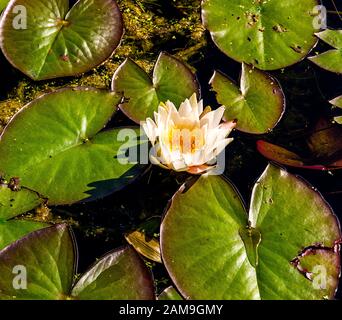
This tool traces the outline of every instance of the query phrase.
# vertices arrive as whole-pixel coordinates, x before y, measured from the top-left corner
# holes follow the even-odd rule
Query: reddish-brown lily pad
[[[338,125],[329,123],[326,119],[320,119],[316,126],[314,131],[306,142],[311,153],[311,157],[305,156],[307,157],[302,156],[283,147],[261,140],[257,141],[257,149],[262,155],[268,159],[287,166],[297,167],[306,169],[321,170],[327,170],[342,169],[342,141],[341,137],[342,133],[342,128]]]

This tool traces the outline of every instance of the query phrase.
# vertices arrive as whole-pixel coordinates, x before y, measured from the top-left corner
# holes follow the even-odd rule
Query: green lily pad
[[[342,116],[336,116],[338,117],[334,117],[334,121],[339,124],[342,124]]]
[[[318,38],[319,38],[331,46],[335,48],[326,52],[307,58],[317,65],[324,69],[337,73],[342,73],[342,30],[332,30],[328,29],[316,34]]]
[[[37,193],[31,191],[26,189],[22,189],[18,191],[13,191],[6,185],[0,185],[0,221],[4,221],[10,219],[28,211],[34,208],[39,206],[43,201]]]
[[[329,248],[313,248],[309,247],[302,251],[291,263],[308,279],[312,281],[313,285],[316,289],[320,289],[324,290],[327,286],[327,284],[337,286],[338,284],[336,279],[339,279],[340,275],[339,276],[340,269],[335,267],[340,264],[339,258],[339,254],[333,250]]]
[[[0,0],[0,12],[4,10],[9,2],[9,0]]]
[[[16,240],[33,231],[46,227],[48,225],[44,223],[20,219],[11,219],[34,208],[40,205],[44,201],[36,193],[22,188],[20,191],[13,191],[6,185],[0,185],[0,250]]]
[[[330,101],[329,102],[333,105],[339,108],[342,108],[342,95],[338,97],[337,97],[334,99]]]
[[[338,242],[341,236],[338,222],[331,209],[319,193],[301,179],[270,164],[254,186],[248,217],[236,189],[226,180],[218,176],[201,176],[193,186],[185,191],[184,187],[175,195],[161,226],[161,250],[164,263],[174,283],[182,295],[190,299],[322,299],[333,297],[337,286],[340,267]],[[305,261],[308,268],[307,273],[315,273],[318,266],[325,271],[325,287],[317,288],[315,279],[308,279],[296,263],[297,259],[307,256],[309,252],[317,255],[317,265],[310,261]],[[250,236],[259,241],[246,241],[246,233],[241,237],[241,228],[247,228],[258,232],[251,232]],[[320,254],[329,255],[329,259],[320,258]],[[260,233],[260,238],[252,236]],[[247,251],[256,253],[249,255]]]
[[[242,72],[240,82],[240,88],[231,80],[226,76],[221,73],[216,71],[210,81],[211,86],[216,93],[216,98],[219,103],[226,106],[225,117],[227,121],[237,120],[237,124],[236,129],[245,132],[256,134],[266,133],[275,127],[281,118],[285,110],[285,97],[281,88],[277,80],[268,74],[243,63],[242,68]]]
[[[6,178],[18,176],[21,180],[21,185],[37,192],[47,198],[52,205],[61,204],[68,204],[80,201],[97,199],[122,188],[130,182],[146,168],[132,162],[122,163],[126,152],[136,148],[140,143],[138,133],[127,142],[119,137],[122,129],[114,129],[100,132],[109,120],[121,98],[112,93],[88,88],[72,88],[59,90],[43,96],[30,103],[14,117],[5,129],[0,140],[0,153],[7,156],[0,157],[0,172],[4,173]],[[129,131],[134,134],[133,130]]]
[[[120,109],[131,119],[137,123],[144,121],[149,117],[153,118],[154,114],[157,110],[160,103],[169,100],[177,107],[186,99],[196,92],[199,97],[199,86],[196,77],[186,65],[177,59],[165,53],[161,53],[155,65],[152,80],[149,76],[143,69],[130,59],[126,59],[122,65],[117,70],[114,75],[112,83],[112,90],[118,93],[123,94],[127,101],[120,105]]]
[[[107,254],[98,261],[81,277],[72,290],[72,296],[77,299],[86,300],[154,300],[154,287],[151,275],[144,263],[132,247],[124,247]]]
[[[284,1],[280,0],[234,0],[230,1],[222,0],[203,0],[202,5],[202,19],[205,27],[210,31],[213,42],[227,55],[237,61],[251,64],[262,70],[276,70],[291,65],[303,59],[314,46],[317,41],[314,36],[314,32],[318,30],[314,28],[315,7],[319,4],[317,0],[303,0],[299,2],[295,0]]]
[[[149,272],[143,262],[132,248],[126,247],[110,252],[100,260],[84,274],[80,278],[75,286],[73,283],[76,275],[77,257],[77,247],[71,230],[65,223],[36,231],[0,251],[0,271],[2,275],[0,279],[0,299],[54,300],[71,299],[90,299],[94,300],[101,299],[154,299],[153,281]],[[26,271],[26,288],[20,288],[13,286],[15,282],[13,270],[19,266]]]
[[[0,250],[1,250],[12,243],[30,233],[37,230],[44,228],[49,225],[45,223],[22,219],[12,219],[7,221],[0,221]]]
[[[177,291],[173,286],[171,286],[167,288],[158,296],[158,300],[183,300],[183,299]]]
[[[340,96],[330,101],[329,102],[334,106],[342,109],[342,96]],[[342,116],[336,116],[335,118],[334,116],[334,121],[339,124],[342,124]]]
[[[119,44],[123,31],[122,18],[117,3],[112,0],[91,0],[77,1],[73,7],[69,9],[69,0],[51,0],[47,2],[40,0],[15,0],[10,3],[5,12],[0,25],[1,48],[7,58],[14,66],[34,80],[40,80],[81,74],[92,69],[107,59],[113,52]],[[25,11],[21,10],[18,6],[24,6]],[[16,22],[18,27],[13,27]],[[26,20],[26,25],[22,23]]]

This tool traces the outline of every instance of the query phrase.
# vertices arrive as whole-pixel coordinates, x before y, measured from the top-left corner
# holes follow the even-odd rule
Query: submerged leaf
[[[262,140],[258,140],[257,143],[257,149],[262,155],[268,159],[284,165],[306,169],[321,170],[329,170],[340,169],[342,166],[342,160],[337,160],[339,159],[334,160],[328,164],[320,164],[320,160],[316,162],[312,160],[311,161],[301,157],[298,155],[284,148],[270,143]]]
[[[307,140],[306,142],[312,154],[310,158],[301,156],[284,148],[262,140],[257,141],[257,148],[260,153],[268,159],[284,165],[308,169],[323,170],[333,170],[342,168],[342,140],[340,139],[342,132],[342,128],[337,125],[332,124],[328,121],[322,118],[317,123],[313,132]]]
[[[135,250],[145,257],[153,261],[160,263],[162,263],[160,253],[160,249],[159,242],[156,238],[152,237],[151,238],[143,232],[139,230],[135,230],[125,235],[125,237],[128,243],[133,246]]]

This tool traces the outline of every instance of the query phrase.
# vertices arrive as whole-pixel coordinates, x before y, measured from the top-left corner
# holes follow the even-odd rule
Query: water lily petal
[[[203,165],[201,164],[205,163],[205,148],[202,148],[202,149],[195,152],[192,157],[192,165],[194,166]]]
[[[217,127],[220,123],[224,114],[225,109],[226,108],[222,106],[217,109],[208,113],[203,117],[202,116],[201,122],[200,120],[201,125],[208,124],[209,129],[210,128],[214,128]]]
[[[172,161],[172,165],[175,171],[185,171],[189,168],[188,167],[184,160],[183,159],[179,159],[179,160]]]
[[[192,107],[190,102],[189,99],[186,99],[180,106],[178,112],[180,117],[186,118],[187,117],[192,114]]]
[[[196,93],[194,93],[190,98],[189,100],[191,105],[192,111],[192,113],[196,119],[199,119],[199,117],[201,114],[203,110],[203,102],[202,100],[198,102],[197,99]]]
[[[154,121],[150,118],[148,118],[147,117],[146,122],[145,121],[142,125],[145,133],[153,145],[154,145],[155,142],[158,134],[158,128]]]
[[[170,169],[165,165],[163,164],[158,160],[159,159],[151,155],[150,158],[151,163],[155,165],[157,165],[164,169]]]
[[[205,173],[214,168],[214,166],[202,165],[198,166],[196,166],[190,167],[187,171],[188,173],[193,174],[201,174]]]

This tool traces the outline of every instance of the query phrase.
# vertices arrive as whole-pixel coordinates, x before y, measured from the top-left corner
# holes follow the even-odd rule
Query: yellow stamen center
[[[176,151],[183,153],[194,153],[199,150],[203,147],[205,143],[205,139],[203,131],[199,128],[195,128],[191,130],[185,128],[179,129],[181,128],[171,128],[168,132],[165,140],[168,144],[169,148],[171,152]]]

